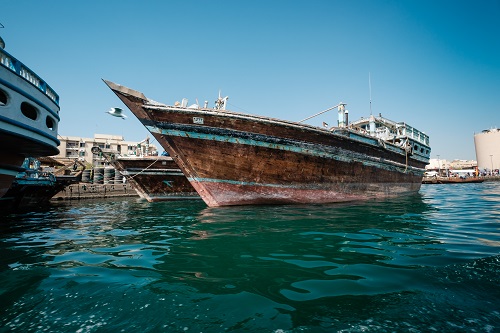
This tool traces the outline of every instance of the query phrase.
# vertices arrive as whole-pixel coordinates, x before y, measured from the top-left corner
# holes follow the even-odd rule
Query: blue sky
[[[104,111],[123,105],[100,79],[107,79],[142,92],[150,98],[168,105],[187,97],[190,103],[208,101],[211,107],[220,90],[229,97],[229,109],[237,111],[297,121],[342,102],[347,103],[351,121],[370,114],[369,74],[371,78],[372,111],[395,121],[404,121],[430,135],[432,151],[431,157],[445,159],[475,159],[473,134],[500,124],[500,0],[461,1],[387,1],[383,0],[325,1],[256,0],[166,1],[97,0],[77,1],[58,0],[42,1],[17,0],[1,3],[0,21],[5,27],[0,33],[6,43],[6,50],[44,78],[60,96],[61,118],[59,129],[61,135],[92,137],[96,133],[123,135],[126,140],[139,141],[150,135],[134,116],[126,109],[127,120],[111,117]],[[324,121],[332,125],[336,123],[336,113],[329,113],[308,122],[317,126]]]

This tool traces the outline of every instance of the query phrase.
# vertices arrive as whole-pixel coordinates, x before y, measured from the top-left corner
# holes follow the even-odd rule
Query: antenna
[[[369,71],[369,90],[370,106],[370,115],[372,115],[372,105],[371,90],[371,76]]]

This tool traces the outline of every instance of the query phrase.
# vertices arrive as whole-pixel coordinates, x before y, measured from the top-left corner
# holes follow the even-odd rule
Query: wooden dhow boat
[[[134,155],[122,156],[118,152],[94,146],[92,149],[92,153],[103,157],[129,182],[140,197],[150,202],[175,200],[184,199],[200,199],[200,197],[188,180],[171,157],[159,155]]]
[[[175,161],[204,201],[210,207],[233,205],[258,204],[291,204],[340,202],[405,195],[419,192],[423,175],[430,156],[429,136],[404,123],[397,123],[384,118],[371,116],[348,124],[347,111],[343,103],[336,106],[339,116],[338,126],[331,128],[321,128],[297,122],[286,121],[225,110],[227,98],[219,98],[214,108],[202,107],[195,105],[189,106],[184,102],[170,106],[148,99],[142,93],[112,82],[103,80],[152,134]]]

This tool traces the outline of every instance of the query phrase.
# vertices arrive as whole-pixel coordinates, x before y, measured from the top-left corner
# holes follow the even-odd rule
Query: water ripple
[[[37,332],[50,331],[86,332],[103,331],[198,331],[209,332],[232,331],[302,332],[415,331],[465,331],[490,332],[500,329],[499,303],[500,183],[450,185],[424,185],[419,195],[404,198],[353,204],[208,208],[200,201],[152,203],[131,199],[80,202],[76,204],[57,203],[46,211],[6,216],[0,228],[0,296],[0,324],[7,331]]]

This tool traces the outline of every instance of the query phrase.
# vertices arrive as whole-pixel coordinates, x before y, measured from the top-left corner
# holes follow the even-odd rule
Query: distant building
[[[477,165],[477,161],[473,160],[454,160],[449,163],[449,168],[452,169],[460,170],[465,169],[472,169],[476,167]]]
[[[60,142],[59,148],[60,154],[53,157],[60,161],[78,160],[86,162],[94,167],[101,167],[107,165],[103,157],[96,156],[91,152],[92,147],[97,146],[104,149],[112,149],[124,156],[129,155],[135,155],[146,154],[157,151],[157,147],[149,143],[149,138],[146,139],[139,142],[133,141],[125,141],[123,136],[100,134],[95,134],[93,138],[87,138],[71,136],[63,136],[59,135],[58,138]]]
[[[478,164],[478,168],[481,170],[489,170],[487,171],[495,170],[500,168],[500,129],[495,128],[483,131],[474,135],[474,141],[475,145],[476,157]]]
[[[477,165],[477,162],[473,160],[459,160],[457,159],[450,162],[445,159],[430,159],[428,165],[424,168],[428,171],[435,171],[439,172],[440,171],[442,175],[447,175],[449,170],[474,170]]]
[[[448,169],[450,168],[450,164],[447,160],[443,159],[431,159],[430,158],[429,163],[425,168],[427,170],[434,170],[436,171],[440,169],[443,170]]]

